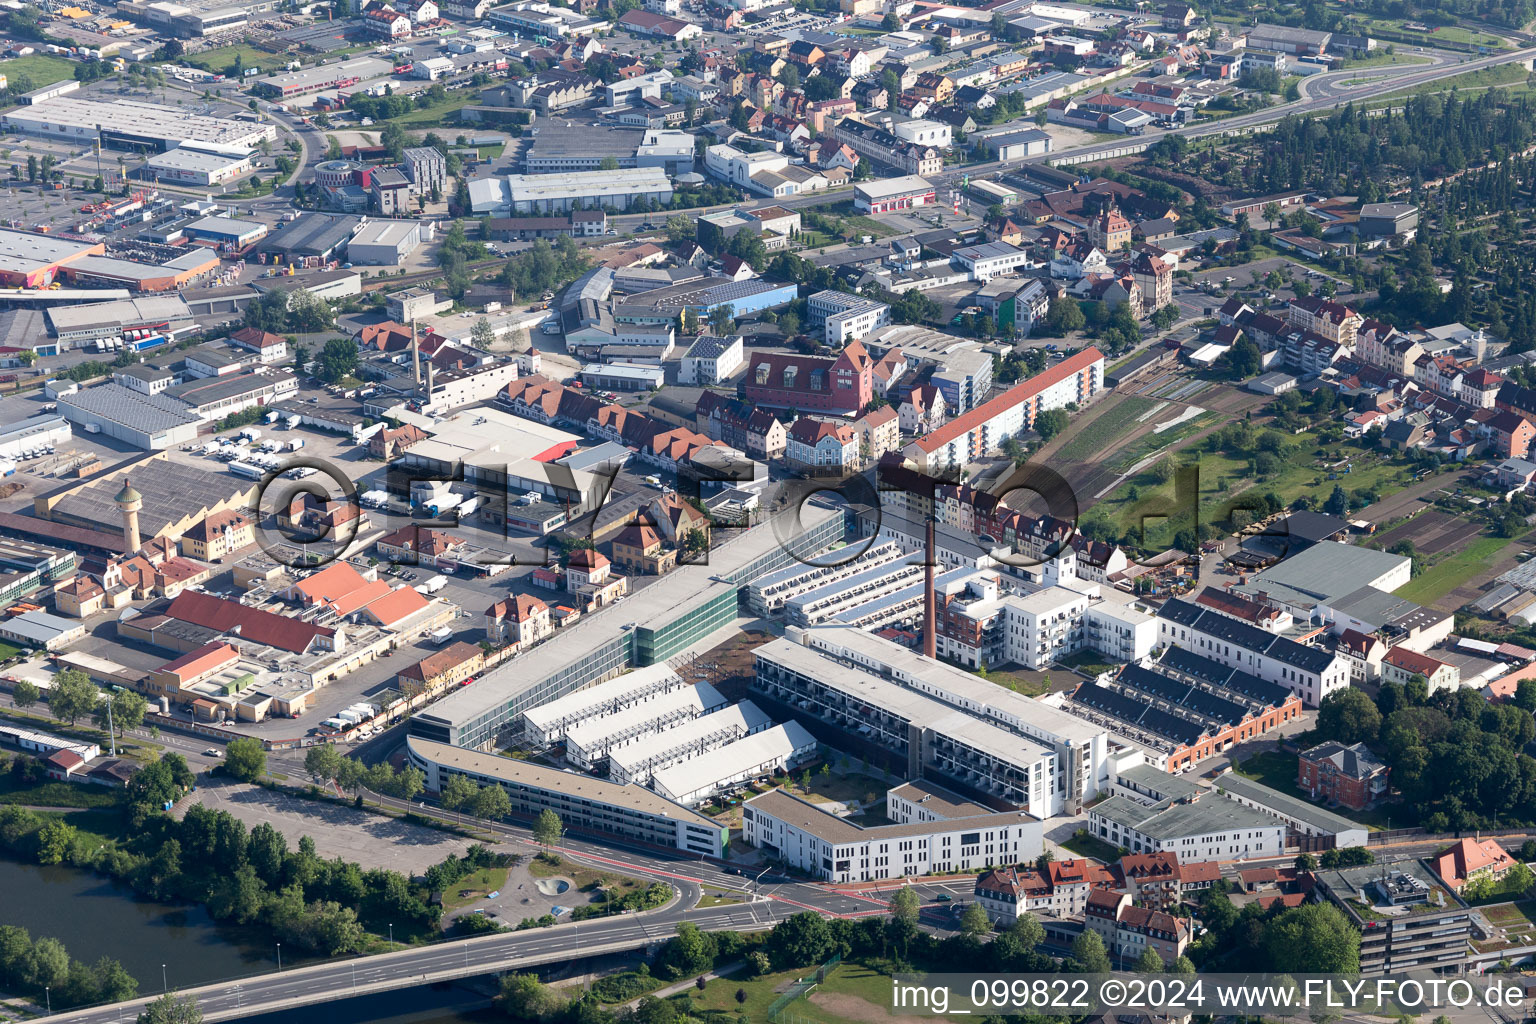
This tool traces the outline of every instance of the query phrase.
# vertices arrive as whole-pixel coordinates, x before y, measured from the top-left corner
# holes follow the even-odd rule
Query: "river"
[[[173,906],[140,899],[127,887],[90,872],[67,867],[46,867],[0,858],[0,924],[23,926],[35,937],[53,937],[64,943],[72,958],[89,964],[104,956],[116,958],[139,982],[142,996],[161,992],[163,964],[166,981],[174,990],[271,971],[275,966],[276,947],[255,929],[219,924],[200,906]],[[510,1024],[505,1016],[489,1006],[486,995],[455,985],[411,989],[252,1018],[250,1024]]]
[[[139,981],[141,995],[161,992],[162,972],[171,988],[185,988],[214,981],[272,970],[277,950],[251,929],[215,923],[202,906],[173,906],[140,899],[130,889],[94,873],[67,867],[46,867],[0,858],[0,924],[19,925],[36,937],[53,937],[64,943],[72,958],[89,964],[104,956],[115,958]]]

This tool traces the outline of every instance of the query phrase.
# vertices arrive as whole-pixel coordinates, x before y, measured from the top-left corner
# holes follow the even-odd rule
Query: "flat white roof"
[[[666,664],[660,663],[638,669],[615,678],[577,691],[525,712],[524,717],[536,728],[546,731],[554,724],[573,715],[580,715],[609,702],[620,702],[651,689],[658,680],[668,680],[675,689],[684,685],[680,677]]]
[[[692,709],[701,712],[706,708],[719,706],[725,703],[724,697],[709,683],[701,682],[670,691],[655,698],[620,710],[612,714],[589,719],[567,730],[566,736],[568,745],[586,749],[599,747],[605,740],[632,729],[657,721],[674,712]]]
[[[888,668],[895,680],[954,705],[992,717],[1029,726],[1063,740],[1086,743],[1103,734],[1104,730],[1065,712],[981,678],[970,673],[853,627],[825,625],[804,629],[807,642],[825,644],[832,650],[845,649],[870,666]]]
[[[739,703],[712,713],[699,716],[684,724],[613,751],[610,756],[614,766],[629,771],[651,758],[662,756],[681,747],[701,740],[720,729],[735,726],[748,735],[761,731],[772,725],[772,718],[748,699]]]
[[[363,224],[353,236],[348,244],[363,245],[383,245],[398,247],[413,231],[419,229],[418,222],[403,220],[370,220]]]
[[[682,795],[708,788],[713,788],[777,757],[787,757],[795,751],[815,746],[817,741],[811,733],[797,722],[789,721],[655,772],[652,784],[661,791]]]
[[[548,199],[626,194],[637,191],[670,191],[672,186],[664,169],[657,167],[528,175],[521,174],[507,175],[506,180],[511,202],[515,204]]]
[[[268,124],[192,114],[182,110],[157,104],[127,100],[97,101],[70,96],[49,98],[41,103],[8,111],[3,116],[12,123],[94,131],[98,129],[178,143],[190,140],[213,143],[243,143],[249,140],[275,137],[275,129]]]
[[[249,157],[218,154],[199,150],[178,147],[150,158],[147,162],[150,167],[156,169],[202,171],[214,172],[245,161]]]
[[[855,186],[856,192],[872,199],[876,199],[916,192],[933,190],[934,186],[926,179],[916,175],[906,175],[899,177],[859,183]]]

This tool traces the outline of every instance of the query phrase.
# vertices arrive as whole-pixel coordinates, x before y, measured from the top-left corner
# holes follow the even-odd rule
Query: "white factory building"
[[[634,707],[592,719],[567,729],[565,738],[567,759],[578,767],[590,769],[616,751],[674,729],[697,718],[725,708],[728,702],[712,685],[701,682],[668,692]]]
[[[671,766],[691,761],[701,755],[772,727],[772,718],[748,700],[699,717],[610,753],[608,777],[617,782],[649,786],[655,773]]]
[[[148,148],[161,153],[172,150],[187,142],[257,149],[262,141],[276,140],[276,127],[270,123],[197,115],[157,104],[126,100],[98,101],[67,96],[54,98],[39,104],[15,108],[0,115],[0,130],[63,140],[86,148],[99,139],[105,148],[126,149]]]
[[[564,741],[567,730],[594,719],[612,715],[686,686],[685,682],[666,664],[658,664],[634,670],[602,683],[582,689],[525,711],[521,717],[525,741],[534,746],[547,746]]]
[[[643,198],[665,206],[672,200],[673,188],[665,170],[657,166],[603,171],[585,171],[562,174],[511,175],[473,180],[469,184],[472,212],[494,216],[566,213],[573,210],[608,208],[623,210]]]
[[[183,145],[149,158],[144,167],[158,180],[207,187],[217,186],[251,172],[252,166],[250,154],[238,155],[213,152]]]
[[[685,806],[695,806],[717,794],[759,777],[790,770],[813,756],[819,747],[815,737],[799,723],[789,721],[735,741],[686,761],[654,772],[652,787],[659,795]]]
[[[373,266],[397,266],[405,262],[414,251],[435,236],[435,227],[432,221],[397,220],[380,219],[364,221],[347,244],[348,262]]]

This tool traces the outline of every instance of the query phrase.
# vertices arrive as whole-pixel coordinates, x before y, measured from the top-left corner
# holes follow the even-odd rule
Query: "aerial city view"
[[[1530,1024],[1536,990],[1536,0],[3,0],[0,4],[0,1024],[875,1024],[904,1017],[1071,1024]]]

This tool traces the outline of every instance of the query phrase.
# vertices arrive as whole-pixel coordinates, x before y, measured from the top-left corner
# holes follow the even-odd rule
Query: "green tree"
[[[1198,972],[1195,965],[1188,956],[1182,955],[1168,965],[1168,973],[1184,975],[1193,975]]]
[[[306,773],[317,783],[328,782],[335,779],[338,774],[343,757],[333,744],[322,744],[310,748],[306,753],[304,765]]]
[[[202,1024],[203,1016],[194,998],[190,997],[180,997],[166,993],[146,1006],[137,1019],[137,1024]]]
[[[479,786],[466,776],[455,774],[447,779],[440,788],[439,803],[446,810],[455,812],[457,820],[462,821],[462,812],[465,807],[472,804],[479,791]]]
[[[119,737],[125,735],[128,730],[136,728],[142,724],[148,709],[148,700],[141,695],[125,688],[111,695],[109,699],[100,699],[92,710],[92,721],[100,727],[106,728],[110,725]]]
[[[361,762],[353,758],[342,757],[332,777],[341,789],[348,792],[353,792],[361,785],[366,772],[366,766]]]
[[[1314,871],[1318,868],[1316,858],[1309,853],[1301,853],[1293,860],[1293,866],[1298,872],[1303,871]]]
[[[1111,969],[1110,961],[1102,940],[1098,934],[1091,930],[1085,930],[1074,941],[1071,948],[1072,957],[1089,973],[1108,973]]]
[[[1069,424],[1068,412],[1061,409],[1053,409],[1039,414],[1035,419],[1034,428],[1044,441],[1048,442],[1065,430]]]
[[[537,817],[532,827],[532,836],[536,843],[547,846],[558,846],[564,834],[564,826],[560,817],[553,809],[545,808]]]
[[[703,973],[712,967],[716,952],[716,943],[713,937],[703,932],[693,922],[681,922],[676,929],[676,933],[663,947],[658,956],[658,964],[662,973],[673,980]]]
[[[77,720],[91,713],[102,694],[84,671],[77,669],[67,669],[56,674],[53,678],[48,697],[50,713],[57,720],[73,726]]]
[[[1145,949],[1134,965],[1134,970],[1138,973],[1148,974],[1165,972],[1166,965],[1162,958],[1157,951],[1149,946]]]
[[[334,338],[327,341],[318,355],[318,376],[323,380],[334,383],[352,374],[357,365],[358,357],[356,344],[349,339],[341,338]]]
[[[532,974],[508,974],[503,976],[496,1003],[504,1013],[514,1020],[536,1022],[553,1018],[564,1004],[564,1000]]]
[[[969,903],[961,915],[959,924],[963,934],[975,937],[979,937],[990,933],[992,929],[992,923],[985,910],[978,901]]]
[[[512,809],[509,797],[504,787],[500,785],[489,784],[482,787],[474,800],[473,811],[476,817],[488,820],[500,820],[510,814]]]
[[[226,748],[224,762],[225,771],[232,777],[240,781],[250,782],[262,776],[266,769],[266,753],[260,740],[250,737],[239,737],[229,742]]]
[[[1336,692],[1323,699],[1318,709],[1317,728],[1320,737],[1346,744],[1361,742],[1369,743],[1375,741],[1382,724],[1382,716],[1374,701],[1362,690],[1351,687]]]
[[[14,686],[12,694],[13,702],[17,708],[26,708],[36,703],[40,697],[41,692],[37,685],[27,680],[18,680]]]
[[[780,970],[816,965],[825,961],[833,949],[834,943],[829,924],[820,914],[809,911],[800,911],[779,923],[770,933],[766,944],[769,957],[775,969]]]
[[[425,774],[420,770],[408,764],[396,775],[394,793],[402,800],[411,801],[423,792],[425,785]]]
[[[1045,932],[1043,926],[1033,914],[1027,912],[1019,914],[1009,928],[1009,932],[1019,943],[1021,947],[1027,950],[1032,950],[1039,946],[1045,939]]]
[[[1328,903],[1315,903],[1287,909],[1268,923],[1263,932],[1263,962],[1269,970],[1287,973],[1358,973],[1360,936],[1340,910]]]

